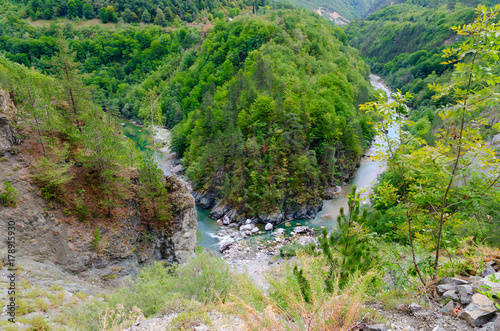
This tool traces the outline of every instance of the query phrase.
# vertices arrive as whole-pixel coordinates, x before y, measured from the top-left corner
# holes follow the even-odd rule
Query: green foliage
[[[100,250],[100,244],[102,239],[100,235],[100,231],[98,227],[95,227],[93,235],[94,236],[91,242],[92,247],[94,250],[99,252]]]
[[[300,288],[301,293],[306,303],[311,303],[311,287],[308,281],[304,276],[304,271],[296,266],[295,266],[293,270],[293,273],[296,278]]]
[[[88,207],[85,203],[85,199],[84,192],[85,194],[85,189],[81,189],[76,192],[76,195],[73,201],[74,205],[74,209],[75,213],[80,221],[85,221],[89,215],[89,209]]]
[[[492,301],[494,302],[497,309],[500,309],[500,304],[497,299],[498,294],[497,293],[493,293],[492,288],[491,286],[482,286],[484,290],[478,290],[478,292],[486,296]],[[500,279],[496,278],[496,273],[492,275],[488,276],[489,280],[490,281],[497,284],[500,283]]]
[[[143,198],[143,205],[146,210],[152,209],[153,213],[152,214],[153,219],[163,221],[170,219],[170,209],[167,203],[168,197],[162,170],[158,166],[153,155],[146,155],[138,169],[139,176],[141,197]]]
[[[93,330],[100,329],[99,320],[95,317],[101,315],[106,308],[111,309],[118,305],[122,306],[124,311],[131,311],[135,305],[147,318],[160,313],[186,312],[177,319],[176,323],[183,319],[187,321],[195,319],[206,321],[206,315],[204,309],[199,303],[208,304],[227,299],[230,290],[234,288],[234,279],[227,264],[220,258],[215,257],[208,253],[203,253],[191,258],[184,264],[176,264],[170,267],[165,267],[163,263],[157,262],[152,265],[142,268],[136,279],[131,283],[117,289],[112,293],[106,296],[103,302],[94,301],[83,306],[66,309],[64,315],[68,325],[85,330]],[[197,309],[199,314],[194,314]]]
[[[296,211],[300,205],[320,203],[325,187],[337,183],[336,173],[355,167],[355,159],[360,157],[375,133],[367,124],[369,118],[357,110],[357,102],[369,99],[371,89],[366,79],[367,69],[353,50],[337,39],[338,31],[322,19],[303,11],[283,11],[273,12],[274,19],[239,17],[231,23],[216,22],[214,29],[203,42],[195,57],[188,53],[184,54],[180,71],[164,82],[155,79],[161,90],[160,101],[167,126],[174,126],[172,133],[172,150],[183,156],[187,176],[194,182],[196,190],[209,190],[221,192],[221,198],[249,215],[280,211],[287,213]],[[348,63],[356,63],[355,68]]]
[[[480,5],[477,9],[477,17],[474,23],[453,28],[457,34],[469,37],[459,45],[443,51],[443,57],[451,59],[444,64],[454,64],[453,79],[445,84],[430,84],[428,88],[436,93],[432,99],[453,98],[456,106],[441,108],[439,114],[444,124],[435,137],[435,146],[429,146],[421,139],[401,129],[415,125],[405,116],[409,112],[405,104],[411,97],[411,93],[393,93],[394,100],[386,103],[380,95],[378,101],[365,104],[362,108],[371,111],[376,111],[382,120],[378,128],[399,128],[398,137],[392,137],[385,132],[384,140],[388,147],[386,151],[380,158],[387,161],[390,174],[379,185],[374,207],[389,215],[397,215],[405,221],[399,224],[401,233],[406,232],[411,248],[415,247],[414,242],[421,243],[429,252],[434,251],[434,258],[420,257],[420,264],[412,250],[414,268],[421,281],[425,284],[427,275],[437,276],[441,249],[454,245],[458,239],[454,235],[465,221],[482,210],[478,206],[487,201],[498,203],[500,198],[498,185],[499,161],[495,156],[495,152],[482,141],[477,124],[485,122],[479,117],[482,110],[497,106],[499,100],[494,90],[500,79],[490,68],[498,61],[498,50],[500,46],[496,37],[500,27],[494,20],[500,8],[487,9]]]
[[[404,3],[393,5],[373,14],[363,21],[352,21],[346,29],[351,45],[359,49],[362,55],[366,57],[374,72],[383,76],[387,84],[394,89],[400,89],[403,94],[410,92],[415,96],[407,102],[412,109],[410,119],[418,123],[419,127],[413,127],[410,131],[424,139],[428,144],[433,144],[435,139],[432,131],[441,125],[442,121],[437,114],[438,108],[455,102],[451,96],[433,102],[432,97],[436,93],[429,88],[429,84],[443,84],[451,80],[453,67],[452,63],[442,63],[441,51],[450,45],[456,45],[463,41],[463,37],[454,33],[451,27],[466,24],[473,22],[475,16],[473,8],[477,3],[465,1],[456,4],[455,8],[450,12],[449,6],[453,1],[436,2],[436,6],[431,6],[428,2],[414,1],[405,1]],[[500,65],[492,65],[493,71],[500,71]],[[478,1],[484,4],[491,1]]]
[[[62,146],[57,146],[49,145],[48,150],[46,155],[42,156],[33,162],[31,166],[32,171],[31,174],[31,178],[43,189],[44,195],[47,198],[59,196],[65,194],[62,190],[63,186],[73,178],[73,174],[69,173],[69,170],[75,162],[68,161],[69,147],[67,144]]]
[[[360,193],[356,193],[356,187],[354,186],[351,193],[348,198],[348,213],[345,215],[342,207],[340,213],[337,219],[337,227],[329,236],[325,228],[322,235],[319,239],[321,247],[329,268],[329,273],[325,281],[326,287],[330,292],[333,288],[333,283],[335,274],[339,274],[340,285],[343,286],[348,279],[355,273],[365,274],[371,268],[376,267],[378,258],[377,256],[378,252],[371,235],[364,226],[367,213],[366,208],[360,214]]]
[[[4,181],[3,186],[3,191],[0,195],[0,203],[8,207],[13,207],[17,204],[18,194],[16,189],[12,186],[10,182],[6,181]]]
[[[220,1],[212,0],[182,2],[157,2],[149,0],[143,1],[134,1],[118,0],[111,3],[113,7],[109,6],[109,2],[100,2],[96,0],[89,0],[84,2],[79,0],[60,1],[52,0],[43,1],[37,0],[30,0],[23,3],[27,6],[19,6],[19,3],[15,1],[4,1],[11,5],[6,12],[22,16],[26,16],[26,9],[33,21],[41,18],[48,20],[53,18],[64,17],[72,19],[76,19],[80,18],[91,19],[95,17],[94,7],[98,12],[99,16],[103,23],[112,22],[116,23],[120,15],[126,22],[136,22],[136,20],[126,20],[125,17],[141,17],[141,13],[146,12],[152,13],[158,9],[168,13],[168,20],[171,21],[176,17],[188,22],[202,18],[208,12],[214,12],[223,8],[226,10],[243,6],[242,2],[237,3],[224,0]],[[19,14],[24,11],[24,15]],[[127,15],[124,12],[129,11]]]
[[[317,254],[316,247],[317,246],[313,243],[309,243],[305,245],[302,245],[298,243],[294,242],[292,244],[288,245],[286,245],[280,248],[280,256],[283,257],[291,257],[296,256],[302,252],[309,255],[313,255]]]

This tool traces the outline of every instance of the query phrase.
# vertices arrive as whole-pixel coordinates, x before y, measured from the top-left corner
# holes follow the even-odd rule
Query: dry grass
[[[311,286],[311,299],[309,304],[304,300],[298,282],[293,274],[291,265],[286,266],[281,277],[268,279],[272,289],[269,297],[260,291],[260,295],[245,284],[241,284],[236,287],[250,292],[235,294],[229,302],[222,304],[223,309],[229,313],[237,315],[245,321],[249,330],[315,330],[320,331],[349,330],[359,322],[363,320],[363,298],[368,282],[372,279],[372,274],[356,277],[343,289],[339,289],[338,282],[334,288],[333,293],[328,293],[325,288],[324,283],[326,272],[324,261],[320,258],[314,258],[299,254],[299,262],[306,278]]]

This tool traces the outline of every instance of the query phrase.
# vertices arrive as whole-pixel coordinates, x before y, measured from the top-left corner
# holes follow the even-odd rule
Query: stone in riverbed
[[[220,247],[219,246],[219,250],[222,254],[223,253],[231,247],[235,242],[233,241],[229,241],[222,243]]]
[[[474,294],[472,297],[472,302],[460,313],[459,317],[465,320],[470,323],[474,327],[478,327],[483,325],[488,322],[497,310],[493,301],[486,296],[481,294]]]
[[[243,232],[246,231],[250,231],[255,227],[254,224],[247,224],[240,226],[239,230]]]
[[[229,225],[231,223],[231,219],[226,215],[224,215],[223,220],[223,224],[225,225]]]
[[[493,274],[492,274],[485,277],[483,279],[481,282],[488,286],[489,286],[492,288],[496,287],[500,287],[500,272],[498,272]]]
[[[251,224],[252,222],[252,220],[251,219],[247,219],[245,222],[245,224]]]
[[[267,223],[265,226],[265,230],[268,231],[272,231],[273,229],[273,224],[271,223]]]
[[[481,276],[484,277],[492,275],[496,273],[496,270],[492,267],[492,263],[488,263],[483,271],[482,270]]]
[[[285,235],[286,231],[286,230],[282,228],[278,228],[274,233],[274,235],[278,236]]]
[[[259,231],[258,227],[254,227],[251,231],[253,233],[255,233]]]
[[[292,235],[305,233],[306,234],[313,235],[315,231],[306,226],[299,226],[295,228],[294,229],[291,234],[293,234]]]

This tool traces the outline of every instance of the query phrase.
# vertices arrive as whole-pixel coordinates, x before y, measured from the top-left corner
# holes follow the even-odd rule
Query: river
[[[341,207],[347,208],[348,197],[354,184],[359,190],[363,189],[362,197],[367,198],[363,203],[368,203],[368,198],[379,174],[384,170],[384,166],[382,162],[372,160],[372,156],[376,155],[378,148],[385,148],[373,146],[380,143],[379,137],[376,137],[375,144],[367,150],[354,177],[349,184],[343,186],[338,198],[331,200],[323,201],[323,209],[314,220],[304,219],[298,219],[278,225],[276,228],[284,228],[289,234],[296,225],[306,225],[313,228],[318,228],[325,227],[329,230],[336,226],[336,221]],[[231,234],[237,238],[237,234],[236,230],[228,231],[226,227],[220,225],[214,220],[208,217],[209,211],[197,207],[198,229],[202,237],[202,241],[198,244],[213,251],[217,251],[221,243],[227,240],[232,240]],[[126,137],[134,140],[141,151],[145,152],[149,150],[146,146],[148,131],[125,120],[123,122],[123,132]],[[168,175],[172,174],[170,155],[165,147],[161,151],[156,151],[156,157],[160,168]],[[377,89],[379,89],[386,93],[391,101],[390,90],[384,83],[381,77],[372,74],[370,77],[370,83]],[[251,240],[258,241],[270,239],[271,233],[262,231],[262,234],[253,236],[247,240]],[[157,134],[168,140],[169,134],[167,130],[161,129]],[[395,130],[390,129],[389,134],[394,137]],[[258,225],[261,230],[263,230],[263,225]]]

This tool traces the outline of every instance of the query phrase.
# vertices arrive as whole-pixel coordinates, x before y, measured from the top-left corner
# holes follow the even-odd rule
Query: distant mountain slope
[[[342,25],[342,21],[347,22],[351,20],[365,17],[369,10],[384,0],[281,0],[284,2],[289,3],[298,7],[303,7],[315,11],[322,16],[330,20],[333,20]],[[347,20],[336,19],[338,15],[339,15]]]
[[[442,3],[437,5],[426,0],[410,0],[403,3],[390,6],[376,12],[365,19],[350,22],[345,30],[351,46],[356,47],[370,65],[373,72],[383,76],[388,85],[403,92],[410,92],[415,95],[408,104],[414,109],[411,119],[418,122],[416,130],[420,131],[419,135],[423,138],[431,137],[431,127],[439,125],[439,118],[435,112],[438,104],[431,99],[435,92],[429,91],[428,84],[448,82],[451,78],[452,64],[443,64],[442,50],[462,40],[451,27],[470,23],[475,19],[475,8],[463,3]],[[479,1],[486,6],[493,4],[491,0]],[[441,99],[442,104],[450,103],[454,101],[447,99]]]

